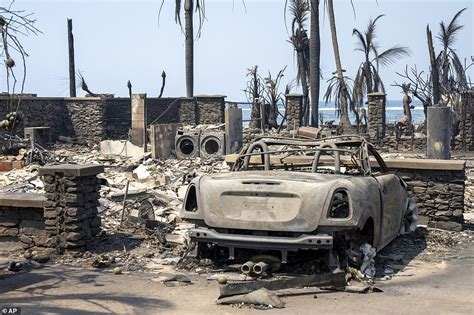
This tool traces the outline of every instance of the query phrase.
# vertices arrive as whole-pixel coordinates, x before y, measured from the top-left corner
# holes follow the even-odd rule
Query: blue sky
[[[28,74],[25,91],[43,96],[68,96],[68,67],[66,18],[73,18],[76,50],[76,71],[82,72],[91,90],[97,93],[113,93],[119,96],[127,96],[126,81],[131,80],[134,92],[155,96],[159,94],[162,69],[167,72],[167,83],[164,96],[181,96],[185,95],[184,66],[184,38],[179,27],[174,23],[174,0],[166,0],[158,24],[158,14],[161,0],[137,1],[105,0],[100,1],[84,0],[17,0],[14,7],[35,13],[37,26],[44,32],[36,37],[21,38],[30,56],[27,60]],[[257,64],[265,76],[270,71],[275,75],[282,67],[287,66],[283,83],[291,81],[296,74],[295,58],[283,20],[284,0],[246,0],[247,13],[239,0],[218,1],[206,0],[207,19],[200,38],[195,44],[195,94],[223,94],[228,96],[228,100],[245,100],[244,90],[246,83],[246,69]],[[356,17],[348,0],[335,0],[336,20],[343,66],[353,78],[362,59],[361,53],[354,51],[353,27],[363,29],[370,18],[386,14],[377,24],[378,42],[383,49],[394,45],[409,46],[412,55],[382,70],[382,76],[390,99],[401,99],[400,89],[390,86],[395,80],[400,81],[395,72],[404,70],[406,64],[427,70],[428,66],[426,38],[426,24],[430,25],[434,35],[438,32],[440,20],[449,22],[458,10],[468,7],[460,21],[465,25],[456,43],[458,55],[469,60],[474,54],[474,0],[397,1],[389,0],[371,0],[355,0]],[[322,29],[322,56],[321,65],[324,77],[321,96],[326,88],[325,81],[335,69],[327,17],[326,13],[321,17]],[[0,75],[1,90],[6,91],[5,76],[3,71]],[[471,67],[470,74],[474,81],[474,71]],[[85,94],[78,89],[79,96]],[[2,0],[2,5],[10,2]]]

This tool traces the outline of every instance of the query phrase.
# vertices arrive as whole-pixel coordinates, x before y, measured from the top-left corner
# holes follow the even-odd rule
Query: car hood
[[[199,180],[199,207],[202,212],[205,223],[210,227],[236,229],[246,229],[266,231],[311,232],[317,229],[321,215],[326,215],[332,195],[335,189],[345,187],[348,182],[352,181],[353,177],[349,176],[328,174],[316,174],[297,172],[259,171],[237,172],[202,176]]]

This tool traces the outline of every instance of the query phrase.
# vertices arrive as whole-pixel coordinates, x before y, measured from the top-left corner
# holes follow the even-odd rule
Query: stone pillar
[[[131,142],[136,145],[142,147],[146,148],[146,144],[147,128],[146,124],[147,120],[146,113],[146,94],[132,94],[131,102],[132,104],[131,117],[132,115],[131,129]]]
[[[452,112],[450,107],[428,107],[427,112],[427,157],[431,159],[450,159],[450,154],[452,130]]]
[[[385,137],[386,121],[386,94],[384,93],[377,92],[368,94],[368,131],[371,141],[376,140],[380,140]]]
[[[303,120],[303,94],[285,94],[286,99],[286,103],[287,129],[290,130],[296,129],[302,126]]]
[[[50,239],[48,243],[48,247],[55,248],[58,253],[62,253],[65,251],[84,251],[93,237],[99,233],[101,224],[101,220],[98,214],[100,182],[96,175],[103,172],[103,166],[95,165],[85,165],[63,164],[44,167],[39,169],[39,174],[42,178],[44,183],[45,195],[47,199],[44,203],[44,207],[45,229]]]
[[[243,144],[243,138],[242,109],[237,107],[237,104],[231,104],[229,107],[225,109],[225,133],[226,137],[225,141],[226,145],[226,154],[230,154],[238,152],[241,148]]]
[[[180,106],[179,115],[180,122],[184,125],[188,125],[195,126],[196,124],[196,104],[194,98],[181,98]]]
[[[463,150],[470,151],[474,151],[474,89],[462,94],[463,104],[461,111],[461,118],[460,116],[461,121],[460,125],[461,141],[462,141],[461,146]]]

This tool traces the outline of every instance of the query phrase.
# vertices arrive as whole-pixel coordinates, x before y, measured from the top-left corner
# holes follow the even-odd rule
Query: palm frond
[[[410,52],[408,48],[399,46],[394,46],[377,55],[376,58],[380,63],[381,65],[386,66],[394,63],[398,60],[402,59],[402,58],[410,56]]]
[[[364,37],[360,31],[354,28],[353,31],[352,35],[355,36],[358,40],[356,44],[357,45],[356,50],[365,53],[367,52],[367,46],[366,41]]]
[[[440,31],[437,36],[437,37],[442,43],[445,50],[451,47],[454,43],[455,42],[457,33],[461,30],[464,26],[458,23],[458,19],[459,19],[461,15],[468,8],[463,8],[462,10],[458,11],[451,21],[447,27],[444,22],[440,22]]]
[[[456,78],[456,82],[458,83],[460,89],[467,89],[468,87],[465,68],[463,67],[462,63],[457,54],[453,51],[451,51],[452,56],[451,57],[453,67],[453,71]]]
[[[368,24],[367,29],[365,32],[366,42],[369,47],[374,43],[376,36],[375,29],[376,31],[376,24],[377,20],[378,20],[384,16],[385,15],[379,15],[373,20],[371,19]]]

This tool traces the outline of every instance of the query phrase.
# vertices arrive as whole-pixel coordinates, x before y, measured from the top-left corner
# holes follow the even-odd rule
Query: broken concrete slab
[[[44,203],[47,198],[42,195],[37,194],[21,193],[8,193],[10,192],[5,193],[1,192],[0,195],[0,206],[12,207],[25,208],[44,208]]]
[[[135,145],[129,141],[125,140],[105,140],[100,142],[100,152],[102,156],[117,156],[121,158],[125,158],[133,160],[138,160],[142,158],[144,154],[144,150],[142,147]]]

